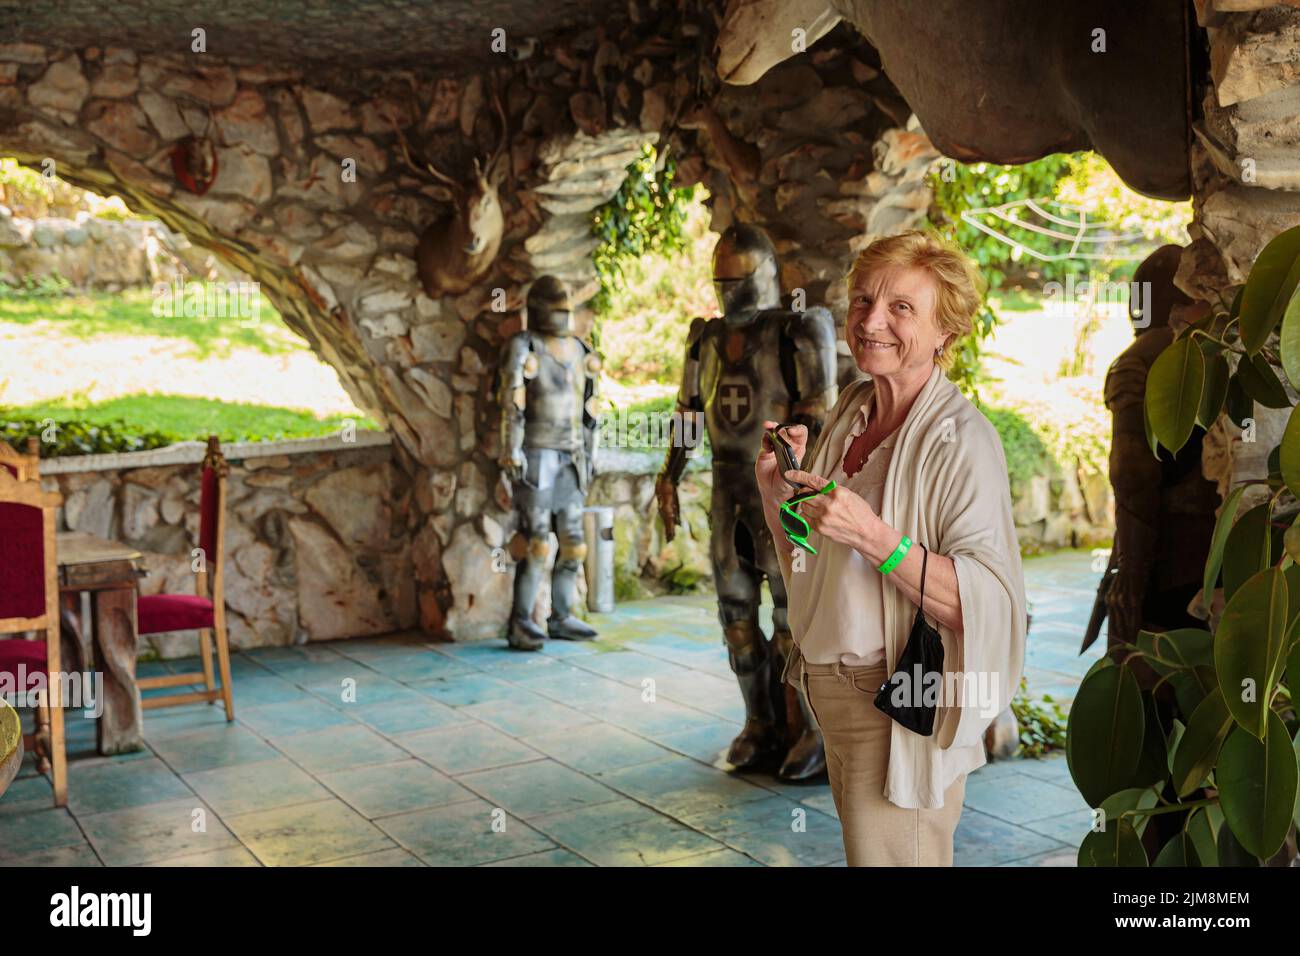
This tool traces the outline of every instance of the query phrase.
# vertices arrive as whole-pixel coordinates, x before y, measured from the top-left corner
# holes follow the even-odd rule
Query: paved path
[[[416,635],[252,651],[233,658],[237,721],[227,725],[218,708],[202,704],[146,713],[147,751],[110,759],[94,756],[92,721],[70,720],[70,807],[52,809],[49,786],[28,763],[0,802],[0,863],[11,865],[740,865],[843,865],[843,850],[829,790],[824,784],[791,787],[764,776],[734,776],[714,766],[718,755],[739,728],[744,712],[719,637],[712,598],[680,597],[633,603],[597,620],[603,639],[589,644],[554,642],[537,655],[512,652],[497,643],[425,646]],[[1070,865],[1090,819],[1059,754],[1047,759],[1001,761],[972,774],[956,839],[957,865]],[[1075,553],[1026,562],[1035,619],[1030,644],[1030,688],[1066,696],[1092,660],[1073,656],[1091,601],[1089,555]],[[143,665],[145,672],[178,672],[194,665],[181,661]]]

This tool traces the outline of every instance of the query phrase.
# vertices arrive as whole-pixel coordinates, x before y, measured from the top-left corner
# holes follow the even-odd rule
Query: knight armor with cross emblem
[[[765,420],[807,425],[810,447],[837,395],[835,326],[831,313],[822,307],[796,312],[782,308],[775,251],[769,237],[756,227],[735,224],[721,236],[713,256],[714,285],[723,317],[694,320],[688,333],[683,379],[677,402],[671,446],[655,488],[667,538],[673,540],[678,516],[677,488],[702,420],[712,447],[711,555],[724,642],[745,703],[746,725],[730,745],[726,760],[739,769],[779,764],[780,778],[803,781],[825,770],[825,755],[820,733],[803,693],[792,691],[792,707],[780,677],[794,641],[788,625],[784,580],[765,519],[754,471]],[[760,585],[766,579],[774,602],[772,639],[766,639],[759,626]]]
[[[521,650],[539,650],[547,637],[582,641],[596,636],[596,631],[573,614],[578,576],[586,553],[582,517],[586,494],[592,478],[598,426],[598,382],[601,363],[597,354],[573,332],[570,296],[562,281],[549,275],[538,278],[531,287],[526,302],[526,328],[512,336],[503,347],[498,400],[502,411],[501,468],[511,483],[519,530],[526,540],[526,552],[517,565],[508,635],[509,645]],[[531,617],[549,553],[549,538],[553,527],[560,545],[551,575],[551,612],[545,632]]]

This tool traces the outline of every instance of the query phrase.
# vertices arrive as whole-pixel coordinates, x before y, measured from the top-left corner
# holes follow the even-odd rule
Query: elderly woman
[[[956,340],[968,333],[980,301],[978,273],[970,260],[932,235],[914,232],[878,240],[859,253],[850,273],[846,339],[858,366],[869,377],[845,388],[806,458],[806,428],[793,425],[781,430],[804,469],[783,474],[767,439],[755,465],[769,528],[777,547],[789,597],[789,619],[797,649],[788,662],[784,680],[801,683],[824,736],[830,783],[842,827],[848,865],[949,866],[968,773],[984,764],[983,732],[1018,689],[1022,667],[1027,609],[1004,456],[996,430],[945,376]],[[943,638],[943,679],[932,736],[923,736],[903,727],[873,703],[907,644],[921,596],[924,565],[924,613]],[[834,481],[833,489],[797,506],[810,527],[806,550],[791,543],[782,527],[779,508],[796,490],[823,489]]]

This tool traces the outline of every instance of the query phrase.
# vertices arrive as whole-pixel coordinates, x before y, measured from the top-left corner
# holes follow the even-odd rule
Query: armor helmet
[[[572,307],[568,290],[562,281],[552,275],[544,275],[536,280],[530,288],[526,302],[528,329],[538,332],[559,335],[572,335]]]
[[[755,226],[740,224],[729,227],[720,238],[715,248],[713,259],[714,285],[719,304],[726,316],[780,307],[780,296],[775,249],[767,235]]]
[[[1183,248],[1173,243],[1156,248],[1136,269],[1130,287],[1129,312],[1137,335],[1149,328],[1168,326],[1173,309],[1191,305],[1194,301],[1174,284]]]

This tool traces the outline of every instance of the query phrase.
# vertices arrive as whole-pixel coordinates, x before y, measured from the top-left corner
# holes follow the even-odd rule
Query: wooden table
[[[61,593],[66,600],[85,591],[91,594],[91,625],[93,636],[94,670],[103,675],[103,711],[97,723],[98,753],[108,755],[140,750],[143,745],[143,722],[141,701],[135,675],[137,647],[136,598],[137,580],[136,562],[141,558],[141,553],[128,546],[81,532],[58,533],[56,542]]]
[[[23,757],[23,748],[21,722],[19,715],[4,699],[0,697],[0,796],[2,796],[20,768]]]

